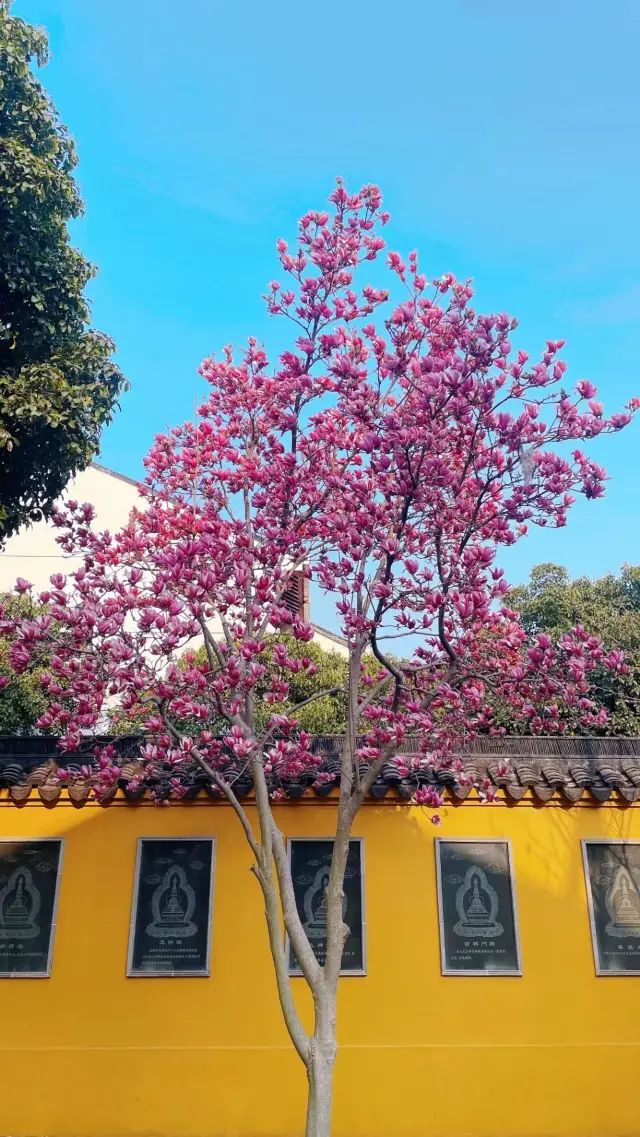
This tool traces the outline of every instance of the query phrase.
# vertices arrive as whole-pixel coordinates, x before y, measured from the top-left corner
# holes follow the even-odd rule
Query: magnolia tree
[[[372,185],[351,196],[339,181],[326,212],[310,212],[300,220],[297,246],[276,245],[284,282],[271,281],[265,298],[270,314],[290,320],[294,338],[274,365],[254,338],[238,357],[229,348],[200,367],[209,390],[193,421],[158,437],[146,461],[145,505],[118,534],[92,532],[93,507],[72,502],[55,517],[64,551],[83,554],[83,566],[34,599],[34,615],[1,622],[15,671],[30,667],[41,652],[50,660],[41,682],[49,705],[38,726],[59,731],[61,751],[78,752],[113,700],[146,729],[135,774],[122,769],[108,745],[79,776],[92,778],[99,799],[128,777],[163,799],[170,788],[178,797],[203,776],[231,804],[246,835],[264,905],[279,998],[288,1032],[308,1075],[307,1137],[329,1134],[336,1041],[336,999],[346,928],[343,918],[343,881],[353,820],[385,763],[412,764],[425,776],[415,801],[436,810],[441,803],[432,772],[446,765],[460,772],[455,750],[478,731],[491,731],[494,693],[534,731],[562,730],[559,707],[572,706],[576,724],[602,720],[587,694],[590,671],[625,664],[579,627],[556,642],[542,634],[532,644],[506,602],[507,587],[495,554],[525,535],[530,525],[563,526],[576,492],[592,498],[602,495],[605,472],[581,451],[565,445],[624,428],[640,400],[607,419],[592,384],[582,380],[571,395],[563,389],[562,342],[548,342],[538,363],[512,348],[513,318],[475,313],[471,287],[448,275],[430,282],[419,268],[417,254],[389,253],[385,263],[401,297],[392,308],[386,288],[356,285],[356,271],[383,251],[381,193]],[[290,613],[283,596],[298,571],[331,597],[349,649],[347,685],[310,696],[344,698],[347,709],[335,814],[335,836],[328,888],[325,962],[319,964],[297,910],[286,847],[273,810],[285,783],[328,778],[298,722],[288,696],[290,678],[313,663],[286,642],[313,640],[313,628]],[[293,997],[284,948],[282,922],[313,998],[313,1028],[305,1029]],[[250,773],[255,791],[248,808],[233,790]],[[401,756],[406,737],[419,738],[419,755]],[[270,650],[269,682],[264,684],[266,645]],[[273,630],[285,628],[282,644],[273,642]],[[18,581],[17,591],[30,595],[29,582]]]

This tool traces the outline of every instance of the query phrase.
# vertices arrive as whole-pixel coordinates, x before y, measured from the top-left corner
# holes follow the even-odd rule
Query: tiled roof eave
[[[184,798],[176,799],[173,793],[162,794],[155,800],[150,787],[129,792],[123,785],[114,789],[98,800],[91,785],[85,781],[63,786],[52,776],[42,784],[16,784],[0,790],[0,805],[17,807],[41,805],[47,808],[63,805],[79,808],[89,805],[103,807],[115,804],[123,806],[156,805],[158,800],[173,800],[175,804],[227,805],[224,795],[203,786],[194,786]],[[596,786],[588,789],[568,787],[558,789],[537,787],[527,788],[513,785],[497,789],[494,802],[509,807],[524,805],[539,807],[554,805],[570,808],[578,805],[596,807],[607,804],[625,808],[640,804],[640,790],[616,789]],[[337,787],[303,787],[294,783],[284,789],[284,796],[275,804],[282,806],[321,804],[330,805],[338,800]],[[397,786],[374,786],[364,805],[372,806],[416,807],[414,800],[415,787],[405,784]],[[465,804],[486,805],[486,800],[476,787],[454,786],[442,790],[444,804],[459,807]],[[251,805],[254,799],[253,789],[238,794],[244,805]]]
[[[418,786],[433,785],[452,803],[480,801],[476,786],[484,787],[508,804],[561,802],[566,805],[615,803],[628,806],[640,801],[640,739],[572,738],[550,739],[508,738],[479,738],[459,753],[455,769],[426,767],[420,762],[419,739],[408,739],[399,758],[386,763],[370,791],[369,800],[380,804],[411,802]],[[87,761],[85,754],[60,755],[55,738],[41,736],[32,738],[0,738],[0,800],[18,805],[39,800],[48,807],[65,800],[80,806],[94,796],[91,782],[84,777],[80,766]],[[320,760],[321,784],[310,786],[311,777],[281,783],[285,801],[331,800],[339,780],[341,736],[315,736],[311,747]],[[114,739],[124,775],[118,799],[132,803],[149,798],[149,791],[125,789],[125,784],[137,771],[140,737]],[[208,794],[213,801],[220,794],[198,773],[187,790],[187,800],[194,800]],[[238,797],[245,798],[252,793],[251,779],[246,774],[233,782]],[[156,782],[155,793],[161,798],[172,796],[168,778]],[[64,789],[57,777],[58,763],[69,771],[72,779]],[[224,774],[233,781],[235,772],[231,766]]]

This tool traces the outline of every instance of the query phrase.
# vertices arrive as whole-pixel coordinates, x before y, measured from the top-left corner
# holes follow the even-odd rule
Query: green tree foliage
[[[266,674],[256,688],[256,719],[263,727],[274,710],[262,700],[275,670],[273,647],[276,643],[285,643],[290,657],[309,660],[311,667],[304,667],[295,675],[286,675],[289,686],[289,698],[286,705],[288,709],[324,690],[340,687],[346,690],[348,671],[347,660],[336,651],[327,651],[313,642],[303,643],[288,635],[275,635],[267,638],[267,647],[260,661],[266,665]],[[342,734],[346,727],[346,696],[337,694],[316,699],[297,714],[300,729],[315,734]],[[142,716],[132,717],[115,707],[110,715],[112,733],[121,735],[142,731]],[[204,646],[195,653],[186,653],[181,662],[182,666],[194,658],[198,665],[207,662]],[[215,721],[207,725],[215,733],[223,730],[224,723]],[[278,713],[285,713],[279,704]]]
[[[125,380],[111,358],[115,346],[105,335],[88,327],[89,307],[83,291],[96,270],[70,243],[66,223],[82,213],[82,203],[72,172],[77,162],[75,148],[52,103],[30,68],[30,63],[45,64],[49,58],[45,33],[10,15],[11,0],[0,0],[0,541],[23,523],[45,516],[72,474],[87,465],[98,446],[101,427],[110,419]]]
[[[36,721],[46,709],[47,702],[43,695],[39,682],[39,676],[45,668],[43,664],[29,666],[24,673],[18,676],[8,664],[8,642],[0,638],[0,679],[7,680],[6,685],[2,684],[0,691],[0,735],[37,734]],[[7,618],[13,618],[18,615],[29,616],[33,615],[31,601],[11,594],[0,594],[0,603]]]
[[[336,651],[328,651],[313,642],[304,643],[288,635],[273,636],[261,660],[266,664],[267,671],[257,690],[258,699],[266,692],[274,669],[273,644],[284,643],[290,657],[309,661],[311,666],[286,677],[289,684],[289,694],[285,711],[278,707],[278,713],[287,713],[293,707],[322,691],[338,687],[346,692],[348,676],[348,660]],[[299,728],[313,734],[342,734],[346,728],[346,694],[335,694],[316,699],[297,713]],[[256,709],[262,727],[273,710],[269,705],[258,700]]]
[[[256,720],[262,730],[274,709],[262,700],[274,673],[278,671],[273,650],[276,643],[285,644],[290,657],[308,661],[296,674],[286,676],[289,687],[289,696],[286,703],[278,705],[278,713],[285,713],[281,707],[286,706],[287,711],[323,691],[341,688],[340,692],[316,698],[296,714],[300,729],[312,734],[327,735],[345,733],[347,720],[346,693],[348,674],[348,661],[339,652],[325,649],[313,642],[302,642],[289,635],[278,634],[267,638],[267,647],[260,661],[266,665],[265,675],[256,687]],[[110,732],[120,735],[142,732],[143,715],[132,717],[115,706],[110,714]],[[372,655],[366,655],[363,668],[373,681],[380,673],[380,666]],[[192,660],[203,665],[207,660],[204,646],[195,653],[186,653],[180,663],[184,666]],[[224,724],[220,721],[211,721],[208,726],[214,733],[223,732]],[[185,730],[185,723],[179,723],[180,729]]]
[[[599,636],[607,649],[623,650],[629,671],[626,675],[604,671],[596,676],[592,695],[608,710],[609,720],[603,733],[622,735],[640,735],[640,567],[624,565],[619,576],[611,574],[595,580],[584,577],[571,580],[565,568],[552,564],[542,564],[532,568],[529,583],[513,590],[509,597],[509,604],[520,614],[527,632],[532,635],[545,632],[555,639],[576,625],[582,625],[589,633]]]

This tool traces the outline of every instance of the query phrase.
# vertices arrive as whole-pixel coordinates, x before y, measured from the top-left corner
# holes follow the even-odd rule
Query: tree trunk
[[[330,1137],[331,1129],[333,1082],[336,1046],[332,1038],[320,1039],[317,1034],[310,1039],[310,1061],[307,1069],[308,1083],[308,1096],[305,1132],[305,1137]]]
[[[337,828],[333,846],[330,875],[326,893],[327,906],[326,927],[326,954],[319,983],[313,988],[315,1017],[314,1033],[309,1040],[309,1057],[307,1068],[309,1090],[305,1137],[330,1137],[331,1127],[334,1066],[337,1051],[336,1028],[337,993],[344,946],[349,930],[343,919],[344,882],[349,846],[351,823],[348,813],[351,784],[351,765],[346,776],[343,768]],[[343,767],[347,764],[343,754]]]

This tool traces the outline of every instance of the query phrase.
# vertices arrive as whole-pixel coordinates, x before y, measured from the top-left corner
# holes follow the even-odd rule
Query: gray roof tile
[[[419,740],[410,738],[402,749],[403,762],[387,761],[370,794],[375,801],[390,797],[410,801],[419,785],[432,784],[454,800],[463,801],[484,782],[503,791],[507,799],[515,803],[531,793],[534,800],[543,803],[557,797],[573,804],[587,795],[595,802],[614,800],[630,804],[640,800],[640,738],[544,737],[507,736],[498,738],[480,737],[459,750],[459,769],[424,767],[419,761]],[[0,790],[17,805],[24,804],[32,794],[51,807],[59,800],[62,791],[56,775],[57,764],[77,773],[68,788],[69,799],[79,807],[91,798],[91,780],[80,775],[80,762],[87,762],[86,755],[61,755],[54,737],[0,737]],[[308,794],[326,797],[334,791],[339,780],[341,736],[317,736],[312,743],[314,751],[323,755],[322,772],[331,776],[316,785],[310,776],[283,784],[287,799],[294,801]],[[139,738],[119,738],[114,742],[129,773],[134,773]],[[204,775],[195,775],[186,797],[192,798],[206,792],[214,800],[220,797],[219,791],[207,784]],[[239,798],[251,793],[251,781],[246,772],[234,784]],[[125,797],[132,802],[139,800],[145,790],[125,790]],[[168,797],[172,791],[167,781],[158,785],[159,796]]]

